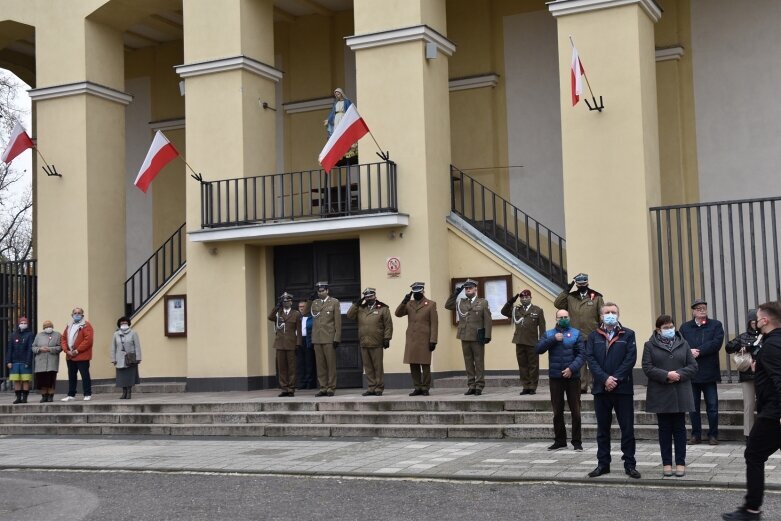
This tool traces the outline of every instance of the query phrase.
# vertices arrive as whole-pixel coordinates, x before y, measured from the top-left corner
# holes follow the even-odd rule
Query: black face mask
[[[577,287],[579,293],[584,294],[588,292],[589,291],[589,287],[587,286],[582,286]]]
[[[416,292],[418,293],[413,293],[413,298],[418,301],[422,300],[424,296],[422,292]]]
[[[375,304],[377,298],[373,297],[371,299],[367,298],[365,300],[366,305],[371,306]]]

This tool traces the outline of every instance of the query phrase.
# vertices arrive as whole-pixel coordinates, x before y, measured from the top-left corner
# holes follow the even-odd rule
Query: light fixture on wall
[[[186,81],[182,80],[178,83],[179,87],[180,96],[184,96],[185,94],[185,82]]]
[[[425,47],[425,54],[426,58],[430,60],[437,58],[437,50],[438,52],[437,44],[433,42],[426,42]]]

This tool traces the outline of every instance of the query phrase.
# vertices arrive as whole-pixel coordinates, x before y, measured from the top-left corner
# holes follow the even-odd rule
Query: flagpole
[[[591,96],[595,99],[588,77],[585,71],[585,67],[583,67],[582,73],[585,79],[590,92]],[[575,47],[573,39],[571,35],[569,35],[569,39],[574,50]],[[582,64],[582,60],[579,54],[578,55],[578,61],[579,59],[581,66]]]

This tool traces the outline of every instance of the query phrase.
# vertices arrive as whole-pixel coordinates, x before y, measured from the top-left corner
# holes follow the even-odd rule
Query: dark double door
[[[336,351],[337,357],[337,386],[341,388],[362,387],[362,364],[357,335],[357,325],[355,321],[347,319],[344,314],[352,301],[361,294],[359,240],[344,240],[342,241],[327,241],[274,247],[275,294],[278,295],[285,291],[293,294],[297,300],[305,300],[314,290],[315,283],[319,281],[328,281],[330,285],[330,295],[340,300],[342,307],[342,329],[341,342]]]

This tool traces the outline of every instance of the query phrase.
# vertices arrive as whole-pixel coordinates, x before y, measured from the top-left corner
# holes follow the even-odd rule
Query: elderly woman
[[[697,372],[697,363],[693,356],[689,345],[676,330],[672,316],[662,315],[656,319],[656,328],[644,347],[642,359],[642,368],[648,379],[646,399],[646,411],[657,414],[658,434],[663,466],[663,477],[673,476],[672,463],[672,446],[674,441],[676,467],[675,476],[682,478],[685,474],[686,442],[686,428],[685,423],[686,413],[694,410],[691,379]]]
[[[40,403],[52,402],[54,397],[54,391],[59,364],[60,354],[62,350],[61,345],[61,334],[54,330],[52,321],[47,320],[42,323],[43,330],[37,334],[33,341],[32,350],[35,356],[34,360],[35,364],[35,382],[36,388],[40,390],[41,396]]]
[[[747,315],[747,330],[726,344],[725,351],[729,354],[734,354],[742,350],[752,355],[752,359],[756,356],[760,348],[758,344],[758,340],[761,335],[760,331],[756,327],[757,316],[756,309],[750,309]],[[739,381],[741,385],[743,397],[743,409],[744,417],[743,422],[744,434],[747,441],[754,422],[756,403],[755,392],[755,370],[750,366],[749,368],[739,373]]]
[[[132,387],[140,382],[138,366],[142,359],[140,341],[137,333],[131,329],[131,322],[129,318],[123,316],[117,320],[117,329],[113,335],[112,344],[109,350],[110,362],[116,366],[116,386],[123,388],[123,393],[120,399],[131,399],[132,393]]]
[[[8,380],[13,382],[16,398],[13,404],[26,403],[29,393],[30,383],[32,379],[32,372],[33,354],[31,350],[33,335],[29,328],[29,320],[25,317],[19,317],[17,326],[10,334],[6,350],[5,358],[9,372]]]

